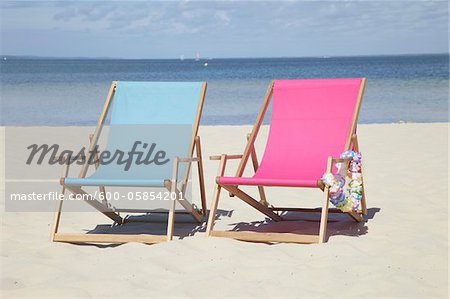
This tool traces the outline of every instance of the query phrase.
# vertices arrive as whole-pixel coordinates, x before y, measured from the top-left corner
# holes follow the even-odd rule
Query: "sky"
[[[374,55],[448,52],[449,1],[378,1],[173,1],[169,2],[125,1],[50,1],[0,1],[1,28],[0,55],[14,55],[68,57],[155,58],[179,58],[182,54],[186,58],[194,57],[197,52],[203,57],[217,58],[234,57],[288,57]]]

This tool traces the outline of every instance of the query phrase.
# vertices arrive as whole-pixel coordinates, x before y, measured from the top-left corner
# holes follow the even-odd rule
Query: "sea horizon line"
[[[189,57],[180,59],[180,57],[176,58],[135,58],[113,57],[102,57],[66,56],[51,56],[29,55],[22,55],[0,54],[3,60],[13,59],[20,60],[44,59],[51,60],[171,60],[169,61],[178,60],[204,60],[224,60],[247,59],[310,59],[345,58],[370,57],[387,57],[410,56],[435,56],[439,55],[441,56],[445,55],[449,56],[449,52],[441,52],[437,53],[404,53],[382,54],[335,55],[322,55],[300,56],[258,56],[252,57],[248,56],[234,57],[202,57],[204,58]]]

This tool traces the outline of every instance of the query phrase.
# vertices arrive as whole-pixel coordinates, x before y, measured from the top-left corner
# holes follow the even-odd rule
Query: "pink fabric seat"
[[[219,183],[222,185],[241,185],[268,186],[291,187],[317,187],[317,181],[313,180],[300,180],[286,179],[266,178],[244,177],[228,177],[224,176],[219,178]]]
[[[328,79],[278,80],[274,81],[272,105],[272,113],[269,134],[263,157],[257,171],[253,177],[219,177],[219,183],[223,185],[249,185],[282,186],[315,187],[326,170],[328,156],[338,157],[344,150],[350,131],[361,82],[361,78],[352,78],[350,79]]]

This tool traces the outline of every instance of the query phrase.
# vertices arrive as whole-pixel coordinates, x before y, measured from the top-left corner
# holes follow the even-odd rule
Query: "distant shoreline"
[[[355,58],[362,57],[360,58],[375,57],[393,57],[416,56],[449,56],[449,53],[407,53],[403,54],[375,54],[353,55],[344,55],[346,56],[338,55],[326,55],[306,56],[292,57],[288,56],[276,57],[222,57],[200,58],[197,60],[232,60],[247,59],[245,60],[254,59],[312,59],[316,58],[318,59],[341,58]],[[134,58],[112,57],[65,57],[43,56],[14,55],[13,55],[0,55],[2,57],[1,61],[5,61],[4,58],[7,60],[148,60],[163,60],[172,61],[181,60],[194,61],[197,59],[194,57],[189,57],[181,59],[179,58]]]

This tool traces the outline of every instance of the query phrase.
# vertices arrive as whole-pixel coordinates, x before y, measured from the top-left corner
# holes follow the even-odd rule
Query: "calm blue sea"
[[[365,76],[368,80],[360,116],[360,123],[387,123],[404,121],[413,122],[437,122],[448,121],[449,73],[449,56],[439,55],[378,56],[368,57],[232,59],[192,60],[140,60],[76,59],[13,59],[1,60],[1,125],[91,125],[95,124],[108,90],[111,80],[174,81],[189,81],[208,80],[208,87],[202,123],[206,125],[229,124],[253,124],[270,79],[305,78],[359,77]]]

